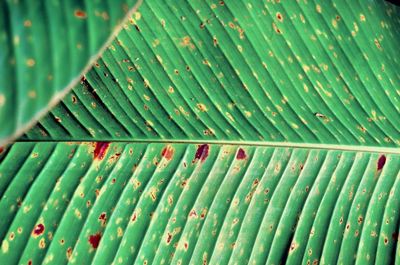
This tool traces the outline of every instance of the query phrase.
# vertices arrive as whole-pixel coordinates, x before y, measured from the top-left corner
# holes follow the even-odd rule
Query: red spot
[[[171,160],[172,156],[173,158],[174,152],[174,148],[170,147],[172,146],[169,146],[165,147],[162,151],[162,153],[160,154],[168,160]]]
[[[203,162],[208,156],[209,152],[209,145],[207,144],[203,144],[199,146],[196,152],[195,156],[195,160],[198,159],[199,159]]]
[[[240,147],[237,153],[236,158],[236,159],[241,160],[246,159],[247,156],[246,155],[245,151],[241,148]]]
[[[100,242],[101,238],[101,233],[97,233],[93,235],[90,235],[88,241],[95,250],[98,246]]]
[[[95,159],[103,160],[101,159],[103,159],[108,148],[110,143],[108,142],[96,142],[95,147],[94,154],[93,152],[94,158]]]
[[[0,147],[0,152],[1,154],[4,150],[4,148],[2,147]]]
[[[385,155],[381,155],[378,160],[377,165],[377,169],[378,171],[382,169],[384,166],[386,162],[386,157]]]
[[[85,12],[81,10],[78,9],[74,11],[76,12],[74,13],[77,18],[86,18],[86,12]]]
[[[44,225],[42,224],[38,224],[33,230],[33,235],[38,236],[42,234],[43,234],[43,233],[45,229]]]
[[[106,213],[104,212],[100,214],[99,218],[98,218],[103,225],[105,224],[107,220]]]

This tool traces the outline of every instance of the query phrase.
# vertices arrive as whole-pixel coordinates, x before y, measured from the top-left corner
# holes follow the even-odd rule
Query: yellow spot
[[[171,85],[170,87],[169,85],[168,92],[172,94],[173,92],[174,94],[174,89]]]
[[[31,210],[32,206],[31,204],[30,206],[26,206],[23,208],[23,212],[26,213],[27,213]]]
[[[156,47],[160,44],[160,40],[158,39],[154,39],[152,43],[153,48],[154,47]]]
[[[31,58],[29,58],[28,60],[27,58],[26,65],[29,67],[33,67],[35,64],[35,60]]]
[[[195,49],[195,45],[192,42],[190,37],[188,36],[184,36],[186,37],[183,37],[180,43],[181,46],[184,47],[189,47],[189,49],[193,50]]]
[[[294,129],[298,129],[299,127],[297,124],[293,123],[291,125]]]
[[[44,249],[46,245],[45,242],[45,238],[41,238],[39,242],[39,248]]]
[[[9,244],[7,240],[4,240],[1,247],[3,253],[7,253],[9,249]]]
[[[141,19],[141,13],[140,12],[136,12],[134,14],[136,22],[137,21]]]
[[[242,53],[243,49],[241,45],[237,45],[237,47],[240,53],[241,51]]]
[[[117,230],[117,235],[118,237],[122,237],[123,235],[123,229],[120,227],[118,227]]]
[[[364,14],[360,14],[360,21],[365,22],[366,20],[366,19]]]
[[[322,9],[320,5],[318,3],[316,6],[316,10],[318,13],[322,13]]]
[[[0,94],[0,107],[3,107],[5,103],[6,99],[4,95],[5,94]]]
[[[145,94],[143,96],[145,100],[150,101],[150,97]]]
[[[80,219],[81,219],[81,212],[77,209],[75,209],[74,213],[77,218]]]
[[[234,118],[233,117],[230,113],[227,112],[225,113],[229,119],[233,122],[235,122]]]
[[[24,22],[24,26],[27,27],[31,27],[32,26],[32,22],[29,20],[25,20]]]
[[[15,46],[19,45],[20,41],[20,37],[17,35],[15,35],[13,39],[13,42]]]
[[[300,19],[302,23],[305,23],[305,19],[303,15],[301,13],[300,15]]]
[[[208,111],[206,105],[202,104],[203,103],[199,103],[198,102],[197,107],[200,111],[204,112]]]
[[[247,117],[251,117],[252,115],[253,114],[249,111],[245,111],[246,118]]]
[[[337,28],[337,20],[336,19],[332,19],[331,22],[332,26],[335,28]]]

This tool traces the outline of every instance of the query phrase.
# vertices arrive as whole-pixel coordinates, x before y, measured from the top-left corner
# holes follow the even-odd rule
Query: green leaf
[[[400,8],[383,1],[308,0],[304,1],[157,1],[145,1],[122,25],[122,30],[68,94],[15,143],[0,149],[0,264],[66,264],[319,264],[396,264],[400,262],[398,241],[400,201],[397,197],[400,187],[400,78],[398,48],[400,44]],[[88,58],[75,55],[67,58],[83,61],[71,78],[76,76]],[[11,67],[2,67],[9,72],[8,78],[19,78]],[[18,111],[31,119],[34,113],[26,109]],[[94,26],[91,34],[106,34]],[[46,73],[42,66],[34,69],[40,75]],[[38,109],[46,109],[45,104],[37,103]],[[0,110],[0,118],[9,113]],[[115,7],[111,2],[103,9]],[[15,69],[22,67],[17,59]],[[96,14],[94,7],[86,10]],[[42,52],[43,46],[34,47]]]
[[[86,72],[93,62],[99,55],[99,51],[104,50],[104,44],[112,33],[118,31],[120,27],[116,27],[121,21],[123,17],[136,2],[132,0],[102,1],[62,1],[58,0],[46,1],[18,1],[10,0],[0,2],[1,16],[0,21],[0,71],[2,75],[0,83],[0,144],[20,136],[40,118],[59,102],[79,80],[82,73]]]

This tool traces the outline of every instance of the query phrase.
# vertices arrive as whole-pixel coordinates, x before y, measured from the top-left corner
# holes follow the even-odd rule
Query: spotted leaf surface
[[[143,2],[137,10],[132,2],[108,1],[39,2],[3,1],[0,41],[0,69],[6,73],[0,81],[0,138],[12,135],[16,129],[25,134],[9,146],[0,141],[0,264],[317,264],[400,264],[399,224],[400,154],[400,61],[400,8],[382,0],[214,1],[153,0]],[[133,11],[121,25],[122,29],[87,70],[81,73],[89,57],[97,53],[112,29],[131,6]],[[66,96],[51,110],[45,106],[62,92]],[[31,120],[38,122],[29,130],[18,130]],[[37,113],[44,109],[48,112],[37,119]]]
[[[399,202],[397,194],[400,186],[400,158],[399,154],[355,152],[334,150],[227,145],[116,143],[43,143],[26,142],[13,144],[0,161],[0,210],[2,214],[0,229],[1,245],[0,262],[6,264],[62,264],[66,263],[89,264],[268,264],[288,263],[356,264],[388,264],[399,260],[395,253],[398,240]]]
[[[354,1],[350,3],[343,1],[246,1],[146,1],[124,26],[123,30],[72,92],[35,127],[24,137],[30,139],[77,140],[124,139],[236,140],[380,146],[396,147],[400,145],[400,93],[400,83],[398,47],[400,47],[400,8],[382,1]]]

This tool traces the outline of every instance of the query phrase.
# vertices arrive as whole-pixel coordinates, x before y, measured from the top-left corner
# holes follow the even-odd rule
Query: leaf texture
[[[306,0],[302,1],[155,1],[143,1],[138,11],[131,14],[114,40],[67,95],[16,142],[0,148],[0,264],[320,264],[400,264],[399,224],[400,154],[400,73],[399,69],[400,25],[400,8],[383,1]],[[0,69],[5,73],[0,85],[0,139],[10,136],[38,115],[69,84],[78,77],[91,55],[96,54],[116,24],[134,3],[90,1],[2,1],[3,15],[0,19]]]
[[[299,149],[225,145],[101,143],[43,143],[25,142],[15,144],[7,150],[0,164],[1,181],[0,185],[1,237],[5,238],[2,244],[0,259],[1,263],[61,264],[65,263],[98,264],[122,263],[127,264],[197,264],[201,263],[220,264],[274,264],[286,262],[290,264],[304,263],[341,264],[354,264],[357,251],[357,264],[387,264],[399,258],[394,255],[397,243],[399,202],[398,197],[400,170],[399,155],[310,149]]]
[[[0,2],[0,70],[1,74],[0,87],[0,144],[12,138],[19,137],[34,122],[58,102],[65,94],[70,87],[77,83],[82,72],[87,65],[95,56],[128,11],[137,2],[132,0],[100,1],[9,1]]]
[[[400,146],[399,97],[400,81],[398,51],[400,44],[398,8],[380,1],[371,1],[365,5],[357,1],[348,6],[344,1],[315,1],[295,3],[288,2],[263,4],[259,1],[220,3],[193,1],[184,4],[174,1],[149,1],[144,4],[92,69],[63,101],[31,131],[25,137],[29,139],[79,139],[83,140],[100,139],[189,139],[240,140],[382,146]]]

